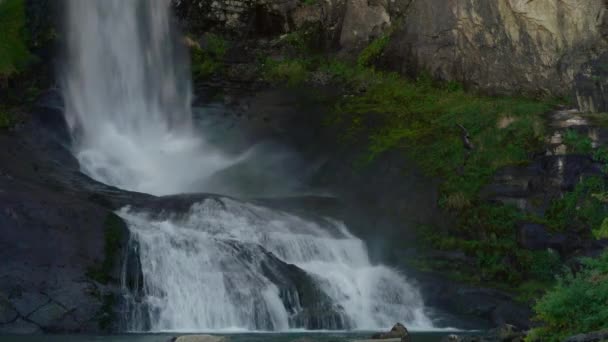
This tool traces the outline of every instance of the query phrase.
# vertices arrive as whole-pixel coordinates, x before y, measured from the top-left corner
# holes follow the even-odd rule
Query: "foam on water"
[[[124,209],[119,213],[129,224],[138,244],[144,279],[144,298],[131,312],[136,318],[128,322],[131,330],[142,330],[141,317],[145,316],[151,330],[157,331],[172,330],[194,331],[226,329],[277,330],[282,331],[295,328],[310,328],[310,320],[297,319],[305,309],[300,302],[300,291],[291,291],[281,282],[273,278],[273,271],[282,271],[281,265],[293,264],[310,275],[313,282],[330,301],[330,307],[337,312],[313,324],[316,329],[384,329],[400,320],[413,329],[430,329],[433,325],[424,312],[424,307],[417,290],[409,285],[405,277],[389,267],[372,265],[363,242],[350,234],[342,223],[327,219],[310,220],[287,213],[229,199],[208,199],[200,203],[193,205],[187,213],[179,215],[168,213],[151,216],[145,213]],[[272,258],[278,258],[281,263],[273,262]]]

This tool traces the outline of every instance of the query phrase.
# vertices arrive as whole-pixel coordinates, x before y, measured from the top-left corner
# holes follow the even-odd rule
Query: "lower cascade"
[[[429,329],[433,324],[425,314],[420,295],[401,274],[388,267],[371,264],[364,242],[353,236],[342,223],[326,218],[308,218],[226,198],[208,198],[192,205],[186,213],[171,212],[151,213],[124,207],[119,213],[127,222],[131,231],[131,254],[126,258],[123,280],[125,295],[125,328],[130,331],[189,331],[244,330],[283,331],[290,329],[376,329],[389,327],[399,320],[414,329]]]

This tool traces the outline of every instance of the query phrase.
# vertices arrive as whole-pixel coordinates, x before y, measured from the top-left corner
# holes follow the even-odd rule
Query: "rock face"
[[[307,1],[289,0],[175,0],[177,13],[188,30],[193,32],[216,31],[242,37],[273,37],[312,25],[318,29],[325,46],[355,54],[377,37],[392,30],[390,42],[385,52],[385,65],[409,75],[427,72],[439,79],[461,82],[468,87],[494,94],[516,94],[566,96],[576,99],[581,109],[587,111],[608,111],[608,67],[608,12],[605,0],[534,0],[499,0],[493,1],[471,0],[376,0],[372,1],[354,0]]]
[[[591,82],[592,76],[584,75],[598,75],[595,70],[607,56],[600,54],[607,49],[608,18],[605,0],[590,0],[583,3],[577,0],[556,1],[552,0],[499,0],[495,1],[467,0],[448,1],[440,0],[412,0],[402,25],[395,33],[388,53],[393,60],[393,64],[405,73],[414,74],[424,69],[440,79],[460,81],[471,87],[494,93],[521,93],[532,94],[576,95],[583,108],[597,110],[605,110],[602,87]]]
[[[95,280],[91,272],[106,260],[106,228],[104,223],[112,210],[92,201],[84,188],[77,190],[76,186],[94,185],[90,180],[78,175],[78,167],[67,150],[60,152],[62,148],[36,123],[32,122],[16,131],[14,135],[0,134],[0,161],[0,261],[0,334],[6,333],[15,334],[49,332],[98,332],[112,327],[112,308],[108,306],[117,288],[115,280],[120,277],[120,262],[107,262],[107,269],[97,275],[103,276],[103,284]],[[120,254],[120,246],[116,246],[116,252]],[[48,119],[53,113],[46,112]]]

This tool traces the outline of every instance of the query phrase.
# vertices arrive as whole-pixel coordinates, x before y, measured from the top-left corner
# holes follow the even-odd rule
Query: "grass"
[[[25,6],[23,0],[2,0],[0,3],[0,79],[5,79],[16,74],[25,67],[32,58],[29,52],[26,44],[25,23]]]

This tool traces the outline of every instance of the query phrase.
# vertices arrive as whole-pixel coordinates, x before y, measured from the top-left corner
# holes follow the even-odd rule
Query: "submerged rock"
[[[223,336],[201,335],[184,335],[186,336],[181,336],[175,337],[170,340],[170,342],[228,342],[229,338]]]
[[[404,325],[400,323],[396,323],[390,331],[385,333],[380,333],[372,335],[372,339],[376,340],[379,339],[385,340],[390,339],[398,339],[400,338],[402,342],[410,341],[409,333],[407,329]]]

